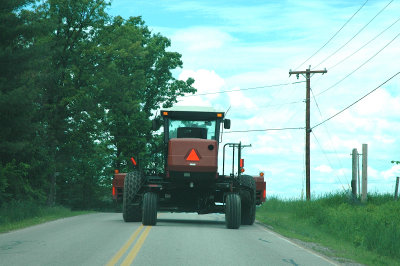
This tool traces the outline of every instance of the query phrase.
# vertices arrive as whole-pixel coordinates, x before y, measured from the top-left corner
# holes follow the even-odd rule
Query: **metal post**
[[[398,199],[398,193],[399,183],[399,179],[400,177],[396,177],[396,178],[395,193],[394,198],[397,202]]]
[[[233,151],[232,166],[232,175],[233,177],[235,173],[234,172],[234,168],[235,162],[234,164],[235,158],[235,146],[233,143]]]
[[[223,147],[223,167],[222,176],[224,176],[225,162],[225,147],[229,144],[225,144]]]
[[[367,186],[368,178],[367,174],[368,160],[367,161],[368,155],[368,146],[367,144],[363,144],[362,147],[362,196],[361,201],[365,203],[367,200]]]
[[[239,176],[241,175],[240,168],[241,152],[241,142],[239,142],[238,147],[238,164],[237,162],[238,176]]]

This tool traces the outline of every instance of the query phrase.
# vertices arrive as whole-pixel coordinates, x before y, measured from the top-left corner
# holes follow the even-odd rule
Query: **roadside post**
[[[368,161],[368,144],[363,144],[362,147],[362,191],[361,202],[365,203],[367,200],[367,185],[368,179],[367,175]]]
[[[356,148],[355,147],[352,151],[352,176],[351,185],[353,198],[356,198],[357,196],[357,182],[358,166],[357,164],[358,160],[358,152]]]

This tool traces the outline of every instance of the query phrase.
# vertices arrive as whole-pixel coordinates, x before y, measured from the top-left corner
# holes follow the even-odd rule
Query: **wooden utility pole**
[[[358,152],[356,148],[355,147],[352,151],[352,176],[351,185],[353,197],[356,198],[357,196],[357,184],[358,166]]]
[[[366,202],[367,200],[367,189],[368,177],[367,173],[368,165],[368,145],[366,144],[362,144],[362,195],[361,200],[362,202]]]
[[[305,73],[306,83],[306,129],[305,127],[306,135],[305,151],[306,177],[306,196],[307,200],[310,200],[310,145],[310,135],[311,131],[310,122],[310,84],[311,74],[322,73],[322,74],[327,73],[327,70],[310,70],[311,66],[309,66],[309,68],[304,71],[289,71],[289,75],[295,74],[298,79],[300,74],[304,76]]]

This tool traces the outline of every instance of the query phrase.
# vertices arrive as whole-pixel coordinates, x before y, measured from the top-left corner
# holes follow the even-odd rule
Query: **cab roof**
[[[180,119],[207,119],[224,118],[224,114],[225,112],[212,107],[198,106],[173,106],[175,107],[167,108],[162,108],[161,111],[161,115],[164,117],[168,117]]]

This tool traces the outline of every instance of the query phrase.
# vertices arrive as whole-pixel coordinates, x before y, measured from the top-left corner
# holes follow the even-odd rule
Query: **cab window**
[[[192,138],[211,139],[215,140],[216,121],[198,121],[178,120],[170,119],[169,124],[169,138]]]

